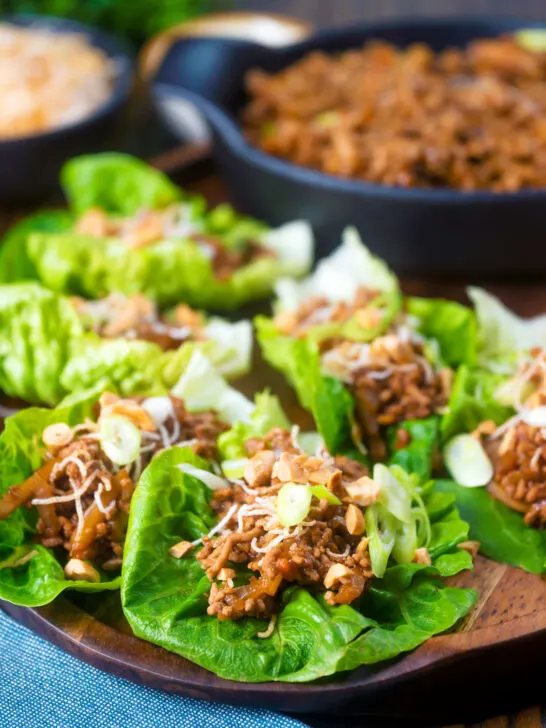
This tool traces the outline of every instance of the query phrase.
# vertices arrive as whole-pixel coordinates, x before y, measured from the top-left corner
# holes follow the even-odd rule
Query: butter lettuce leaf
[[[201,481],[182,472],[178,466],[188,462],[203,469],[207,465],[186,449],[174,448],[159,455],[144,472],[132,503],[122,576],[122,598],[125,615],[136,635],[179,654],[227,679],[252,682],[275,681],[302,682],[316,679],[365,664],[372,664],[395,657],[414,648],[435,634],[452,628],[475,602],[475,592],[445,586],[435,565],[441,558],[458,557],[452,532],[445,543],[441,543],[442,528],[438,530],[437,549],[432,568],[408,563],[389,568],[383,580],[375,580],[360,604],[331,607],[301,587],[285,591],[282,607],[273,634],[267,639],[258,638],[258,633],[266,629],[267,621],[247,618],[234,622],[220,621],[206,613],[209,582],[192,552],[180,560],[169,555],[168,549],[182,539],[195,539],[209,530],[215,519],[208,503],[212,493]],[[441,517],[457,523],[459,542],[465,539],[466,529],[452,508],[437,511]],[[460,568],[468,566],[468,561],[459,561]]]
[[[116,589],[120,587],[120,578],[103,573],[100,583],[67,580],[64,575],[63,567],[52,551],[34,543],[37,516],[33,510],[19,508],[6,519],[0,521],[0,598],[20,605],[34,607],[47,604],[66,589],[75,589],[88,592]],[[46,426],[55,422],[65,422],[72,426],[84,421],[85,416],[91,416],[91,409],[96,399],[96,394],[82,399],[68,407],[62,406],[56,409],[29,408],[7,418],[3,432],[0,436],[0,495],[6,492],[10,486],[23,482],[43,463],[44,450],[41,440],[41,434]]]
[[[27,253],[26,242],[31,232],[44,232],[48,233],[61,232],[70,229],[73,225],[73,216],[67,211],[63,210],[39,211],[12,226],[3,239],[0,248],[0,283],[27,280],[35,280],[37,276],[36,270]]]
[[[9,395],[18,397],[29,403],[56,406],[65,395],[97,386],[118,391],[121,395],[165,393],[174,387],[187,367],[194,352],[199,351],[225,376],[240,376],[250,367],[252,335],[250,322],[243,321],[233,324],[218,318],[210,319],[203,329],[209,340],[182,343],[177,349],[164,352],[153,342],[119,339],[102,339],[93,332],[86,331],[70,300],[32,282],[0,286],[0,388]]]
[[[113,152],[107,152],[99,154],[81,156],[72,159],[65,164],[61,173],[61,183],[71,208],[77,216],[92,207],[99,207],[110,213],[127,216],[135,214],[142,208],[161,209],[182,199],[182,191],[164,174],[137,158],[124,154]]]
[[[72,353],[74,342],[83,336],[83,328],[73,307],[67,299],[58,296],[34,282],[0,286],[0,388],[9,395],[18,397],[29,403],[57,404],[67,392],[60,380],[64,368]]]
[[[165,240],[143,248],[131,249],[115,238],[95,238],[70,232],[58,234],[37,233],[31,234],[27,241],[28,257],[35,268],[38,279],[47,287],[62,293],[74,294],[89,298],[99,298],[114,292],[125,294],[144,293],[164,308],[183,301],[199,308],[234,309],[251,300],[262,298],[270,293],[276,280],[281,276],[289,274],[300,275],[306,270],[294,268],[292,256],[264,256],[238,268],[228,279],[220,280],[215,276],[211,260],[194,241],[187,239]],[[308,251],[306,268],[310,263],[312,253],[306,241],[302,240]]]
[[[448,411],[442,419],[441,428],[442,440],[446,441],[458,433],[471,432],[484,420],[492,420],[499,426],[515,413],[513,408],[500,403],[496,397],[496,393],[499,387],[505,380],[504,376],[481,367],[473,368],[464,365],[458,368],[448,406]]]
[[[486,556],[498,562],[515,566],[536,574],[546,573],[546,532],[526,525],[521,514],[509,508],[491,496],[485,488],[465,488],[450,480],[438,480],[435,485],[435,492],[453,496],[460,514],[470,526],[470,538],[480,542],[480,551]]]
[[[422,335],[437,342],[443,363],[455,368],[462,363],[473,367],[477,362],[477,328],[476,315],[472,309],[456,302],[442,299],[429,299],[410,297],[405,301],[407,312],[418,319],[417,328]]]

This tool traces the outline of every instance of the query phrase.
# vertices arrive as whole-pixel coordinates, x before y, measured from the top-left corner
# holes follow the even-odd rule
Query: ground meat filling
[[[311,327],[323,324],[333,323],[344,324],[354,317],[359,325],[365,329],[373,329],[381,323],[381,314],[378,309],[369,305],[382,293],[378,290],[360,286],[351,301],[330,302],[326,297],[310,297],[303,301],[295,311],[283,311],[276,315],[275,324],[278,331],[283,334],[297,338],[301,338],[305,336]]]
[[[386,428],[410,420],[424,418],[441,411],[447,406],[453,382],[453,373],[450,368],[434,368],[425,357],[425,340],[413,331],[406,318],[402,317],[384,335],[375,337],[370,343],[359,343],[335,335],[321,340],[320,347],[324,372],[343,381],[354,397],[356,429],[353,435],[364,443],[374,460],[383,460],[387,454],[385,439]],[[380,325],[382,318],[380,309],[372,304],[379,294],[376,290],[360,287],[352,300],[333,303],[324,298],[308,298],[294,311],[278,313],[275,319],[276,328],[282,334],[298,338],[306,336],[312,326],[333,323],[346,323],[354,317],[362,329],[373,329]],[[395,446],[404,447],[409,444],[409,434],[401,429],[397,436]]]
[[[162,315],[155,303],[142,294],[136,294],[126,298],[116,293],[97,301],[90,301],[77,297],[71,299],[74,307],[86,325],[103,338],[119,338],[148,341],[157,344],[164,351],[176,349],[183,343],[189,341],[200,341],[206,338],[203,330],[205,323],[203,316],[186,305],[180,305],[167,315]]]
[[[546,187],[546,53],[526,50],[511,36],[490,39],[477,39],[464,49],[449,48],[437,53],[425,44],[412,44],[403,50],[383,41],[368,42],[363,48],[330,54],[315,50],[279,72],[270,74],[262,70],[251,70],[245,80],[250,99],[241,117],[248,139],[268,153],[331,174],[402,187],[447,188],[503,192]]]
[[[323,593],[328,604],[349,604],[362,595],[372,575],[362,507],[376,501],[379,492],[363,465],[345,458],[334,458],[324,451],[314,457],[304,454],[291,434],[275,428],[264,439],[254,439],[247,442],[248,459],[243,479],[232,482],[229,487],[215,491],[212,506],[219,516],[220,536],[202,538],[203,547],[196,557],[212,582],[209,598],[208,613],[222,619],[234,620],[246,616],[269,618],[279,609],[279,598],[284,588],[292,584],[299,584]],[[331,504],[326,497],[313,497],[310,509],[302,521],[292,526],[283,526],[279,520],[276,505],[279,491],[287,483],[321,485],[339,499],[340,504]],[[236,567],[243,564],[254,574],[250,577],[237,577]]]
[[[473,434],[480,439],[494,467],[494,476],[488,487],[492,495],[509,507],[523,514],[525,523],[538,528],[546,528],[546,427],[530,425],[522,419],[525,413],[546,406],[546,351],[534,347],[520,366],[516,376],[499,390],[504,394],[509,394],[518,413],[511,419],[499,427],[491,420],[482,422]]]
[[[140,474],[156,453],[165,448],[177,444],[191,446],[196,453],[211,460],[218,458],[217,437],[228,426],[212,412],[188,413],[181,399],[165,397],[169,410],[161,423],[157,423],[143,406],[144,398],[122,399],[111,393],[103,393],[99,402],[96,422],[89,420],[72,428],[63,423],[55,423],[44,430],[42,437],[47,449],[43,465],[23,483],[13,486],[0,498],[0,519],[4,519],[19,506],[35,507],[38,511],[37,542],[48,548],[62,548],[67,552],[69,560],[65,569],[68,577],[94,581],[101,579],[98,573],[87,561],[107,571],[120,569],[131,498]],[[141,447],[136,459],[123,467],[115,464],[107,455],[101,440],[100,421],[110,415],[127,418],[141,433]]]
[[[193,234],[188,237],[198,244],[200,248],[211,261],[215,278],[219,281],[229,280],[240,268],[262,259],[275,257],[275,252],[263,246],[259,242],[250,240],[245,243],[240,250],[231,249],[225,246],[221,240],[210,235],[202,234]]]
[[[141,210],[134,217],[123,218],[108,216],[102,208],[94,207],[85,212],[74,226],[76,232],[94,237],[115,237],[121,240],[130,248],[143,248],[169,238],[184,238],[195,242],[204,255],[210,260],[215,278],[220,281],[227,280],[241,267],[266,257],[275,257],[275,252],[254,240],[247,240],[236,250],[228,248],[221,239],[203,232],[199,222],[185,219],[182,205],[173,205],[162,211],[148,210]]]

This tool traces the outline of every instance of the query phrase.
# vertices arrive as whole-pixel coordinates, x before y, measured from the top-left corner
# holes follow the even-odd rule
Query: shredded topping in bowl
[[[44,464],[23,483],[11,487],[0,499],[0,520],[5,518],[21,505],[34,506],[38,512],[37,530],[39,543],[50,548],[62,547],[68,552],[67,577],[99,581],[101,575],[85,561],[89,561],[107,571],[120,568],[131,497],[142,471],[157,452],[174,445],[190,446],[198,454],[211,460],[218,459],[217,436],[228,427],[211,411],[189,414],[182,400],[175,397],[120,399],[117,395],[106,392],[100,397],[97,422],[89,420],[73,427],[61,422],[47,426],[41,436],[47,449]]]
[[[206,338],[203,331],[205,323],[203,316],[186,305],[180,304],[169,314],[161,314],[157,306],[152,300],[141,294],[125,297],[118,294],[114,294],[97,301],[89,301],[74,296],[72,302],[76,310],[86,324],[99,335],[104,338],[120,338],[150,341],[157,344],[165,351],[178,348],[185,341],[198,341]]]
[[[111,59],[100,49],[92,45],[83,34],[53,31],[31,26],[26,28],[0,22],[0,105],[0,137],[5,139],[31,135],[67,125],[83,119],[91,114],[108,100],[112,93],[114,79],[117,73],[115,61]]]
[[[209,534],[194,542],[182,542],[171,549],[171,554],[178,558],[202,543],[203,547],[196,556],[212,583],[209,598],[208,613],[223,619],[235,620],[245,616],[267,618],[276,613],[283,589],[291,584],[300,584],[321,592],[329,604],[349,604],[362,595],[372,575],[363,508],[376,502],[379,496],[379,486],[369,476],[365,466],[344,457],[333,457],[323,450],[310,457],[299,448],[295,434],[276,428],[263,438],[246,441],[248,457],[243,478],[226,481],[225,488],[215,489],[211,504],[220,519]],[[255,574],[242,583],[236,572],[239,565],[244,565]]]

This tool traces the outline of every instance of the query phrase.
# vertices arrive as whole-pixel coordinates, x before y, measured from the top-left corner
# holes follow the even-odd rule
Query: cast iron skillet
[[[116,61],[118,69],[111,96],[99,109],[81,121],[46,132],[30,136],[0,141],[0,203],[16,204],[35,202],[43,198],[56,186],[60,169],[66,160],[79,154],[98,151],[108,146],[110,136],[115,130],[131,88],[133,71],[131,54],[121,42],[103,32],[74,21],[53,17],[30,15],[0,16],[0,21],[23,26],[33,26],[50,29],[55,32],[74,32],[84,34],[94,46],[102,49]]]
[[[502,194],[421,189],[403,189],[343,179],[301,167],[266,154],[246,143],[236,120],[245,100],[243,77],[248,69],[258,67],[271,71],[279,70],[315,48],[333,52],[358,46],[371,38],[382,38],[401,46],[420,41],[440,50],[448,46],[463,46],[478,37],[492,37],[526,27],[546,28],[546,24],[511,19],[489,18],[403,21],[319,32],[307,41],[276,49],[245,41],[216,37],[186,38],[175,41],[161,63],[153,79],[154,97],[161,116],[182,135],[188,102],[198,108],[211,126],[216,160],[235,202],[251,213],[275,225],[294,218],[309,218],[316,231],[320,255],[338,245],[341,230],[350,223],[358,227],[366,243],[399,271],[407,275],[497,279],[536,278],[546,275],[546,190]]]

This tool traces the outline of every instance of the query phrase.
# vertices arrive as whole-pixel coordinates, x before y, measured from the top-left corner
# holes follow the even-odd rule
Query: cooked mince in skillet
[[[476,40],[463,49],[450,48],[438,53],[422,43],[400,49],[380,40],[368,43],[362,48],[331,55],[315,50],[279,73],[269,74],[256,68],[247,74],[246,84],[250,99],[241,117],[247,138],[264,151],[303,166],[343,177],[402,187],[446,188],[503,192],[546,187],[546,52],[530,51],[518,44],[515,36]]]

